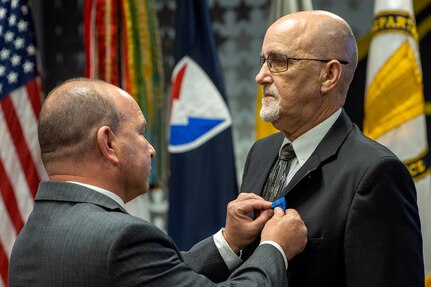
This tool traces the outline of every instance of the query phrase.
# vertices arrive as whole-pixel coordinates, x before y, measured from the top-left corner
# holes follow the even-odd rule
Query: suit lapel
[[[297,184],[307,177],[311,177],[312,175],[321,165],[323,163],[331,158],[336,155],[339,149],[349,133],[353,130],[353,124],[347,115],[344,110],[343,110],[339,117],[331,128],[322,140],[310,157],[294,176],[288,184],[283,191],[283,195],[285,195],[291,191]]]

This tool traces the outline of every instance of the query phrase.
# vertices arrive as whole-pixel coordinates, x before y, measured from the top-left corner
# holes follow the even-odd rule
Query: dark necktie
[[[269,201],[273,201],[279,198],[284,187],[287,176],[289,170],[289,166],[292,159],[296,157],[292,146],[289,142],[282,147],[279,157],[276,162],[272,168],[264,186],[262,197]]]

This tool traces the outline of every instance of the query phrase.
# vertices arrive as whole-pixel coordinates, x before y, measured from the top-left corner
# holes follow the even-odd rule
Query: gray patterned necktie
[[[290,143],[286,143],[281,149],[279,157],[274,165],[271,170],[264,187],[262,197],[269,201],[273,201],[279,198],[284,187],[287,176],[289,170],[289,166],[292,159],[296,157],[292,146]]]

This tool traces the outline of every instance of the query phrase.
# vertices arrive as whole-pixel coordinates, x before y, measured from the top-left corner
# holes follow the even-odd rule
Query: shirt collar
[[[112,192],[102,188],[95,186],[78,182],[70,181],[69,182],[84,186],[102,194],[112,199],[125,209],[126,209],[124,201],[116,194]]]
[[[285,138],[281,147],[287,143],[291,143],[295,153],[298,163],[302,166],[308,159],[317,147],[333,125],[340,115],[342,111],[342,108],[340,108],[329,117],[325,120],[302,135],[296,139],[292,142],[286,138]]]

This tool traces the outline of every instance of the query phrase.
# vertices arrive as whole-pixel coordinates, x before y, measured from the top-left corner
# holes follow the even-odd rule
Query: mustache
[[[275,96],[277,98],[279,97],[278,92],[276,88],[272,86],[264,86],[263,91],[264,96],[265,94],[269,94]]]

